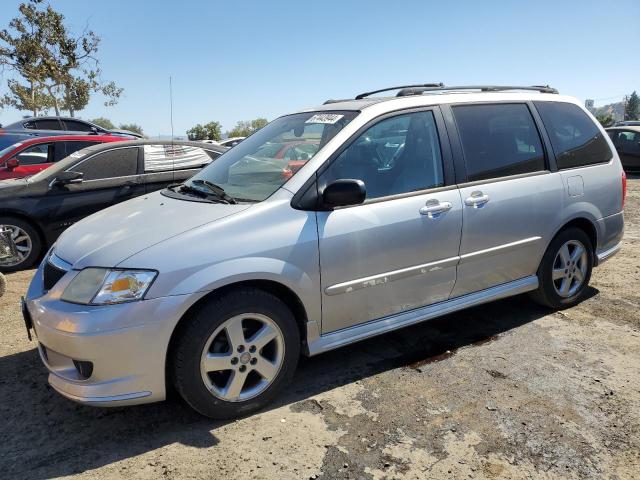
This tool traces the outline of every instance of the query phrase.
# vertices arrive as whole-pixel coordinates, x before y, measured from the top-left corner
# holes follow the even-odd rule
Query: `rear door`
[[[322,291],[322,333],[330,332],[445,300],[449,297],[455,281],[462,217],[461,200],[454,181],[448,141],[439,109],[426,109],[387,116],[364,128],[318,177],[319,191],[336,179],[360,179],[366,184],[367,196],[363,204],[317,213]]]
[[[193,146],[184,145],[158,144],[156,145],[146,145],[142,148],[144,156],[144,175],[145,191],[150,192],[160,190],[174,183],[181,183],[194,175],[202,168],[221,155],[216,152]]]
[[[447,120],[452,132],[458,132],[458,140],[453,147],[456,153],[456,171],[465,173],[459,186],[463,207],[462,235],[457,280],[451,297],[468,294],[535,274],[549,238],[558,222],[558,215],[561,210],[563,186],[559,173],[551,172],[548,158],[530,105],[526,103],[484,103],[447,106]]]
[[[77,221],[91,214],[115,204],[145,193],[142,177],[139,173],[138,159],[140,147],[117,147],[96,154],[81,160],[75,165],[66,170],[82,172],[84,176],[81,183],[51,188],[47,196],[47,206],[52,227],[57,235]]]

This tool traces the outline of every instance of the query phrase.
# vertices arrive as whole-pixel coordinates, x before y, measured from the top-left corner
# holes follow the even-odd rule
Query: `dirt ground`
[[[294,382],[271,409],[234,422],[217,422],[202,418],[177,399],[154,405],[114,409],[95,409],[68,402],[50,389],[33,343],[27,340],[18,305],[33,272],[8,275],[9,288],[0,305],[0,477],[37,479],[69,476],[85,478],[210,478],[214,479],[255,478],[364,478],[490,478],[640,478],[640,178],[630,178],[626,212],[627,227],[623,251],[594,272],[588,297],[581,305],[563,312],[551,312],[533,304],[523,296],[461,312],[301,362]]]

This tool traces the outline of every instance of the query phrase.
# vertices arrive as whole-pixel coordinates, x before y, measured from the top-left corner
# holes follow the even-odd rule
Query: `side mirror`
[[[67,171],[63,171],[58,174],[55,179],[53,183],[55,185],[62,185],[75,184],[82,183],[83,179],[83,173],[81,172]]]
[[[90,128],[92,134],[97,134],[99,133],[97,128],[94,126],[92,126],[91,129]]]
[[[363,203],[366,197],[366,189],[363,181],[355,179],[339,179],[328,185],[322,192],[322,199],[324,204],[329,207],[335,207],[355,205]]]
[[[12,157],[14,158],[11,158],[6,161],[6,167],[8,170],[12,170],[16,168],[20,165],[19,159],[16,157]]]

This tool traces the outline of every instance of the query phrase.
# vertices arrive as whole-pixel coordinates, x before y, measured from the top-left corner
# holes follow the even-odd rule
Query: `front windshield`
[[[13,144],[3,149],[0,149],[0,158],[1,158],[13,150],[21,146],[23,144],[19,142],[14,144]]]
[[[188,181],[186,185],[201,188],[203,181],[212,183],[222,188],[226,194],[238,201],[260,202],[266,199],[277,190],[359,113],[351,111],[326,111],[295,114],[278,118],[228,151]]]

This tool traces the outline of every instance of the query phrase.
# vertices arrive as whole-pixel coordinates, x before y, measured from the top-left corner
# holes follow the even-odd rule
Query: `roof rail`
[[[510,86],[488,85],[466,86],[446,86],[442,85],[436,86],[409,86],[402,89],[398,92],[396,96],[401,97],[405,96],[418,95],[427,92],[449,91],[458,90],[479,90],[483,92],[493,92],[513,90],[537,91],[543,93],[558,94],[558,90],[547,85],[543,86],[536,85],[532,86]]]
[[[440,82],[441,83],[432,83],[412,85],[400,86],[386,88],[368,92],[362,93],[356,96],[355,99],[359,100],[374,94],[383,92],[387,91],[414,88],[439,88],[444,86],[444,84]]]

